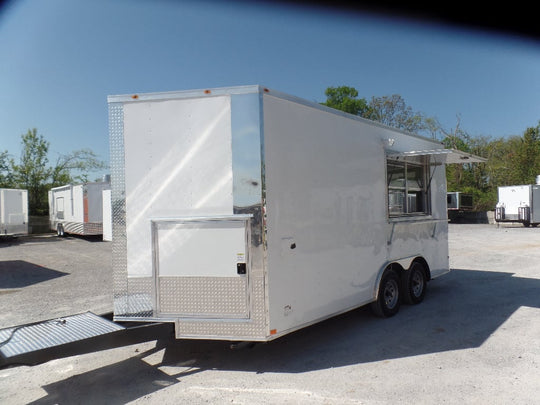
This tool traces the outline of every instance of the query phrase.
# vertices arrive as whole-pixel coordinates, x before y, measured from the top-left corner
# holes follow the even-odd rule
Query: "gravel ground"
[[[204,341],[177,341],[162,348],[151,342],[56,360],[33,367],[22,366],[0,370],[0,404],[123,404],[128,403],[161,404],[395,404],[537,404],[540,387],[540,229],[511,226],[450,224],[449,240],[451,272],[431,282],[424,302],[417,306],[403,306],[397,316],[389,319],[374,318],[365,307],[291,334],[272,342],[232,351],[226,342]],[[112,310],[110,262],[111,243],[75,238],[60,239],[44,235],[0,244],[0,328],[90,310],[99,314]]]
[[[87,311],[103,314],[112,311],[111,243],[102,241],[99,237],[75,237],[59,238],[50,234],[24,237],[0,242],[0,320],[0,328],[49,319]]]

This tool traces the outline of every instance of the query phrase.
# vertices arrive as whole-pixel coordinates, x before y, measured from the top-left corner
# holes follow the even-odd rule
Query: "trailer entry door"
[[[238,218],[232,217],[216,219],[190,219],[156,220],[152,221],[153,260],[156,294],[156,306],[159,316],[186,318],[241,319],[249,318],[249,297],[248,290],[249,260],[247,247],[249,218],[242,216]]]

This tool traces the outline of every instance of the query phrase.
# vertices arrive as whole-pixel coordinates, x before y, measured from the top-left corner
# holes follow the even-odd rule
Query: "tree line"
[[[34,128],[21,135],[21,141],[22,151],[18,162],[6,151],[0,151],[0,188],[15,188],[28,190],[29,215],[48,215],[48,190],[54,187],[72,183],[83,183],[88,181],[88,177],[90,172],[107,168],[103,161],[99,160],[91,149],[80,149],[67,154],[60,154],[53,164],[49,164],[49,151],[50,143]]]
[[[452,148],[467,152],[486,158],[488,162],[482,163],[455,165],[447,165],[447,190],[472,194],[475,211],[493,210],[497,202],[497,190],[499,186],[535,184],[536,176],[540,175],[540,119],[536,126],[524,129],[523,134],[496,138],[488,136],[473,136],[461,127],[460,117],[456,116],[456,126],[447,130],[433,117],[426,116],[408,106],[400,95],[373,97],[369,100],[358,97],[358,91],[353,87],[342,86],[338,87],[328,87],[325,92],[327,99],[321,104],[391,126],[396,128],[428,137],[440,141],[448,148]]]

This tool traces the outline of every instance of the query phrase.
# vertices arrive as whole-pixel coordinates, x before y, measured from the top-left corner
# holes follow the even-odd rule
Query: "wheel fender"
[[[379,269],[374,287],[373,294],[374,300],[378,300],[378,295],[379,287],[384,271],[389,267],[395,266],[399,266],[399,268],[404,271],[408,270],[411,266],[413,261],[422,255],[414,255],[403,258],[392,260],[385,262],[383,266]]]

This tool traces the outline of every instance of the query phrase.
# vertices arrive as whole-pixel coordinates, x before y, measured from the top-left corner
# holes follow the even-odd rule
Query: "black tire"
[[[411,266],[409,270],[403,272],[402,281],[403,301],[408,304],[418,304],[423,301],[426,293],[427,285],[427,279],[426,270],[422,264],[418,262],[414,262]]]
[[[57,227],[57,236],[60,237],[64,237],[65,235],[65,234],[62,224],[58,224]]]
[[[380,317],[390,317],[395,315],[399,310],[401,302],[401,286],[400,279],[397,273],[390,268],[387,268],[383,274],[379,287],[377,299],[371,304],[371,308],[374,314]]]
[[[529,227],[530,226],[530,222],[526,221],[524,222],[523,223],[524,227]]]

